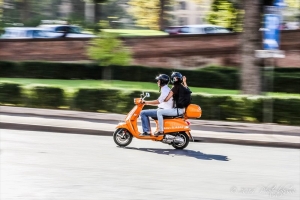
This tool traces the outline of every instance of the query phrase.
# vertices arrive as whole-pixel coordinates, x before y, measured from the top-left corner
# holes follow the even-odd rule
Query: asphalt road
[[[8,130],[1,129],[0,134],[0,146],[1,150],[0,159],[0,200],[7,200],[113,200],[124,199],[128,200],[157,199],[193,200],[214,199],[242,200],[247,199],[277,199],[300,200],[300,151],[296,149],[271,148],[223,144],[203,143],[190,143],[186,150],[175,150],[170,146],[159,142],[145,141],[134,139],[128,148],[120,148],[116,146],[111,137],[102,136],[39,132]]]

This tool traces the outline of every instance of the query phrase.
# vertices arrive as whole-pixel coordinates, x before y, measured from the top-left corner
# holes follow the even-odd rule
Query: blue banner
[[[264,23],[264,29],[263,48],[266,50],[277,50],[279,49],[280,41],[280,26],[282,22],[282,18],[281,11],[286,5],[284,1],[285,0],[275,0],[273,6],[266,6],[265,8]]]
[[[286,6],[285,2],[283,1],[285,0],[275,0],[274,2],[274,6],[281,7],[282,8]]]
[[[274,50],[279,49],[279,39],[280,30],[281,16],[277,14],[265,14],[264,17],[264,29],[263,48],[266,50]]]

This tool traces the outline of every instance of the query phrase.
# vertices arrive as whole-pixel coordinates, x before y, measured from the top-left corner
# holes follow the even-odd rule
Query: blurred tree
[[[109,0],[83,0],[88,3],[93,3],[94,5],[94,23],[97,24],[99,22],[101,14],[101,4],[102,4],[108,1]]]
[[[288,7],[296,8],[300,8],[300,1],[298,0],[285,0],[285,4],[286,3]]]
[[[4,25],[3,16],[3,8],[4,4],[3,0],[0,0],[0,36],[3,32]]]
[[[101,32],[98,37],[91,40],[90,45],[87,50],[88,55],[89,57],[97,62],[99,66],[106,66],[103,70],[105,70],[103,74],[105,74],[103,78],[106,79],[110,79],[111,77],[111,68],[107,66],[118,65],[126,65],[130,64],[132,56],[131,52],[128,48],[123,45],[122,41],[118,38],[116,34]]]
[[[298,18],[298,22],[300,23],[300,0],[285,0],[285,4],[286,3],[288,7],[296,9],[298,9],[298,12],[296,16],[292,16],[291,18]]]
[[[243,27],[243,32],[241,36],[241,60],[242,64],[241,69],[241,89],[243,94],[260,95],[261,91],[261,78],[260,67],[258,66],[259,60],[255,56],[255,50],[261,49],[261,32],[258,31],[261,27],[261,0],[253,0],[249,1],[247,0],[243,0],[243,4],[245,11]]]
[[[166,11],[172,10],[175,2],[174,0],[154,0],[150,1],[144,0],[130,0],[129,4],[132,6],[131,11],[132,14],[136,20],[136,22],[138,25],[152,29],[159,30],[164,30],[165,26],[169,25],[170,14]]]
[[[30,13],[29,15],[30,9],[30,0],[12,0],[6,2],[8,6],[7,7],[3,9],[3,16],[7,21],[8,22],[19,23],[29,19],[30,17]]]
[[[262,19],[265,6],[271,6],[274,4],[274,0],[254,0],[250,1],[244,0],[241,3],[245,12],[243,23],[243,31],[241,39],[242,68],[241,69],[241,88],[243,94],[248,94],[257,95],[261,94],[262,85],[261,80],[261,71],[260,67],[261,63],[261,59],[255,57],[255,50],[262,49],[261,44],[261,37],[262,33],[258,30],[262,27]]]
[[[24,22],[28,20],[30,16],[30,0],[15,0],[17,8],[20,10],[21,14],[20,16],[21,22]]]
[[[53,18],[57,17],[57,11],[58,11],[57,7],[61,2],[63,0],[42,0],[44,1],[36,0],[10,0],[9,2],[10,8],[5,8],[4,11],[4,17],[8,22],[13,23],[22,23],[25,25],[33,26],[38,24],[39,23],[41,19],[46,19]]]
[[[240,32],[242,29],[242,19],[240,16],[243,12],[242,10],[238,9],[237,4],[232,3],[230,0],[214,0],[211,7],[211,11],[208,13],[207,17],[207,21],[211,23],[212,24],[223,26],[232,30],[236,32]]]
[[[160,30],[164,30],[165,26],[168,26],[170,22],[171,16],[172,15],[167,12],[174,9],[174,6],[177,1],[175,0],[150,0],[152,1],[144,0],[130,0],[129,3],[132,6],[131,11],[132,14],[136,20],[136,22],[138,25],[152,29]],[[198,4],[202,3],[204,1],[202,0],[191,0]]]
[[[85,5],[84,1],[80,0],[71,0],[72,10],[71,14],[68,17],[68,21],[73,24],[79,24],[81,25],[85,20]]]
[[[131,19],[131,18],[125,10],[120,4],[120,0],[109,0],[109,1],[102,5],[102,13],[100,19],[109,22],[109,26],[113,28],[118,28],[122,27],[122,23],[119,20],[123,18]],[[99,26],[102,28],[105,28],[101,26]]]
[[[109,23],[109,21],[105,20],[100,20],[99,22],[99,26],[104,29],[110,29],[111,27]]]
[[[4,2],[3,0],[0,0],[0,19],[2,19],[3,10]]]
[[[261,80],[261,71],[259,66],[261,63],[261,59],[256,58],[254,55],[255,50],[261,49],[261,34],[262,34],[259,30],[262,25],[262,18],[263,14],[264,6],[272,6],[275,0],[215,0],[214,3],[211,15],[210,17],[214,19],[213,23],[222,23],[215,19],[225,20],[226,22],[230,22],[231,17],[237,13],[233,9],[244,10],[244,17],[241,16],[243,12],[239,12],[237,18],[236,22],[242,21],[243,26],[242,28],[243,32],[241,36],[240,44],[242,61],[241,72],[241,89],[243,94],[248,94],[257,95],[261,94],[262,85]],[[288,6],[297,7],[296,0],[285,0]],[[228,4],[232,2],[232,6]]]
[[[145,0],[130,0],[129,5],[131,5],[131,9],[130,11],[136,20],[137,25],[148,28],[157,30],[161,29],[159,22],[160,10],[160,0],[151,0],[153,1]]]

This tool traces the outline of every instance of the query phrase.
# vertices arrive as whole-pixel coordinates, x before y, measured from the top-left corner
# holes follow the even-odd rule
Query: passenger
[[[166,101],[168,101],[173,98],[173,101],[174,103],[172,108],[166,109],[158,110],[157,115],[158,121],[158,125],[159,131],[155,132],[155,136],[163,135],[164,133],[164,127],[163,116],[176,116],[181,115],[185,112],[185,108],[181,105],[178,104],[179,92],[179,88],[182,87],[188,88],[186,81],[186,77],[184,76],[182,76],[182,74],[178,72],[173,72],[171,76],[171,81],[173,85],[172,89],[171,90],[165,100]]]

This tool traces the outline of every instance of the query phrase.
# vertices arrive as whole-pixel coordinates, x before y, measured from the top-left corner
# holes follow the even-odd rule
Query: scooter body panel
[[[173,119],[164,119],[164,133],[170,133],[179,132],[183,132],[190,131],[190,129],[188,125],[183,119],[179,118],[175,118]],[[157,128],[158,130],[158,122],[156,119],[155,123],[156,121]]]

